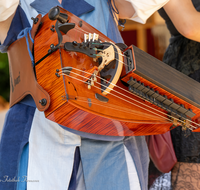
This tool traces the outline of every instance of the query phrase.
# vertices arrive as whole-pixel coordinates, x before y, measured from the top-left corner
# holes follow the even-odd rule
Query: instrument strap
[[[35,35],[40,23],[41,19],[41,15],[38,15],[37,17],[33,19],[34,21],[33,26],[30,33],[32,38],[28,35],[28,37],[26,40],[26,36],[23,37],[17,40],[12,44],[10,46],[8,49],[9,68],[10,70],[10,107],[11,107],[20,101],[26,96],[30,94],[33,98],[37,107],[39,111],[44,111],[49,107],[50,103],[50,97],[49,95],[37,82],[35,75],[31,58],[28,49],[32,50],[33,46],[33,42],[31,38],[34,39]],[[28,39],[28,43],[27,44],[27,39]],[[28,47],[29,44],[29,48]]]

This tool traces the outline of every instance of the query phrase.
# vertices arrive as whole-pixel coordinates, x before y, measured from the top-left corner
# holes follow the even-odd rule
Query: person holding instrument
[[[159,13],[165,21],[168,28],[171,34],[170,43],[165,53],[162,61],[169,65],[192,78],[200,83],[200,27],[199,23],[200,17],[200,0],[181,0],[183,1],[174,0],[168,2],[163,8],[159,10]],[[169,185],[168,189],[191,189],[195,190],[200,188],[199,182],[200,168],[200,134],[198,133],[192,132],[188,129],[184,130],[179,126],[171,131],[171,135],[174,148],[178,162],[174,167],[171,172],[171,188]],[[151,189],[158,189],[158,186],[164,188],[165,184],[160,184],[154,183],[155,188],[152,187]]]
[[[149,158],[148,151],[144,136],[132,137],[121,137],[98,135],[80,132],[59,125],[45,118],[43,112],[39,112],[31,96],[27,96],[23,100],[11,107],[7,114],[6,120],[1,137],[0,148],[0,189],[13,190],[41,190],[52,189],[103,190],[122,190],[136,189],[147,190],[147,175]],[[169,0],[140,0],[140,2],[132,0],[94,0],[79,0],[75,1],[67,0],[58,1],[54,0],[11,0],[7,2],[0,0],[0,40],[1,44],[0,49],[1,52],[6,52],[10,45],[17,40],[17,38],[21,31],[32,26],[33,22],[31,18],[35,18],[39,13],[44,16],[53,7],[58,5],[78,16],[117,43],[123,42],[118,30],[117,23],[119,17],[132,19],[139,22],[144,23],[150,15],[165,4]]]

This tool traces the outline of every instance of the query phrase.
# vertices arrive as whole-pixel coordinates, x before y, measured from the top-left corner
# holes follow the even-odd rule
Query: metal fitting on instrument
[[[43,99],[38,102],[43,106],[45,106],[47,103],[47,101],[44,97]]]

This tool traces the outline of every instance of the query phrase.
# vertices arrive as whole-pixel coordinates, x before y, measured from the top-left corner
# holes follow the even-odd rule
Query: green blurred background
[[[3,53],[4,54],[0,53],[0,96],[1,96],[7,101],[9,101],[9,90],[10,92],[9,87],[9,70],[8,59],[7,54]]]

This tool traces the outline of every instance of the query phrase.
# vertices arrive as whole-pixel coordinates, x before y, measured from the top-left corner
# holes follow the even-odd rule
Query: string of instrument
[[[44,112],[47,118],[64,126],[84,132],[102,135],[121,136],[162,134],[180,125],[185,129],[190,129],[194,131],[199,131],[199,126],[198,119],[200,115],[200,103],[196,102],[197,96],[192,101],[181,88],[174,87],[174,89],[163,80],[157,80],[158,73],[148,72],[155,69],[154,64],[162,65],[163,63],[151,57],[134,46],[127,47],[125,44],[116,44],[103,34],[82,20],[71,13],[59,7],[56,7],[50,10],[49,14],[43,17],[38,31],[35,37],[34,47],[35,71],[38,83],[42,88],[48,92],[51,102],[49,108]],[[178,75],[172,68],[165,66],[164,71],[174,72]],[[185,76],[187,81],[194,82]]]

